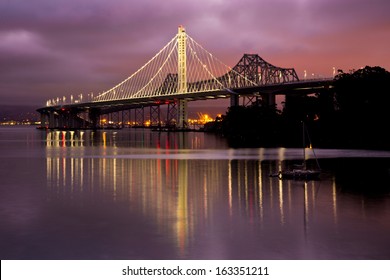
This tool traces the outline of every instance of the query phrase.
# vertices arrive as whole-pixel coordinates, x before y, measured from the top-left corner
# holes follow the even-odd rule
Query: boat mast
[[[303,150],[303,168],[306,169],[306,161],[305,146],[305,130],[304,123],[302,120],[302,134]]]

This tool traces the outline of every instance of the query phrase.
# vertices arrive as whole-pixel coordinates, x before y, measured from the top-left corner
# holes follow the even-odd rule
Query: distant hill
[[[15,120],[15,121],[32,120],[38,120],[39,118],[39,114],[40,113],[36,112],[37,106],[32,106],[26,105],[22,106],[12,105],[1,105],[0,103],[0,121]]]

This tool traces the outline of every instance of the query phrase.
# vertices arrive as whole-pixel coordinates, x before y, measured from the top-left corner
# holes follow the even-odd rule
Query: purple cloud
[[[257,53],[272,64],[284,67],[295,67],[300,76],[304,70],[317,75],[332,75],[332,66],[346,70],[367,65],[379,65],[390,71],[389,40],[390,20],[387,13],[390,9],[390,2],[385,0],[364,1],[360,0],[337,1],[333,0],[320,0],[316,1],[298,0],[294,1],[280,0],[267,1],[245,0],[154,1],[150,0],[137,1],[119,0],[108,1],[96,0],[77,1],[73,0],[62,1],[42,0],[33,1],[7,0],[0,2],[0,96],[3,104],[25,103],[40,106],[49,98],[84,92],[98,92],[110,88],[134,72],[155,54],[176,34],[178,25],[182,24],[186,27],[188,34],[225,63],[232,66],[240,59],[243,53]]]

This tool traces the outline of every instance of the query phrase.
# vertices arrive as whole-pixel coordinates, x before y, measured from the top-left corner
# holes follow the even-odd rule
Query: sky
[[[232,67],[238,62],[244,53],[258,54],[265,60],[274,65],[287,68],[293,67],[302,79],[305,69],[309,76],[328,77],[333,75],[333,67],[347,71],[366,66],[381,66],[390,72],[390,1],[386,0],[200,0],[192,1],[172,0],[0,0],[0,105],[26,105],[44,107],[46,100],[59,96],[68,96],[81,93],[100,92],[110,88],[132,74],[142,66],[175,36],[179,25],[183,25],[189,35],[220,60]]]

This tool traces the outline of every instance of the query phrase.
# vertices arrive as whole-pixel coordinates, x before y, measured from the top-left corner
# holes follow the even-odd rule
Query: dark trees
[[[335,77],[334,85],[336,104],[338,111],[337,123],[334,125],[340,132],[339,138],[352,148],[376,148],[380,149],[385,148],[390,148],[390,139],[388,130],[390,119],[390,73],[380,67],[372,67],[366,66],[366,67],[350,73],[341,73]]]
[[[274,106],[263,106],[256,104],[248,107],[238,106],[230,107],[226,115],[223,120],[222,133],[228,140],[230,145],[234,147],[260,147],[271,147],[284,146],[285,142],[285,129],[280,129],[286,127],[285,121],[280,111]],[[291,137],[290,142],[295,142]]]
[[[338,108],[343,115],[343,117],[348,117],[361,120],[363,119],[377,117],[384,117],[388,116],[390,96],[390,73],[380,67],[372,67],[366,66],[366,67],[350,73],[341,73],[335,77],[334,86],[336,95],[335,95]]]

